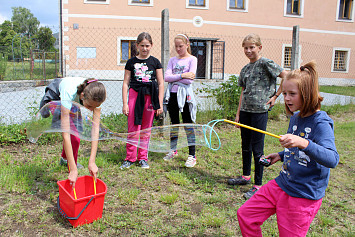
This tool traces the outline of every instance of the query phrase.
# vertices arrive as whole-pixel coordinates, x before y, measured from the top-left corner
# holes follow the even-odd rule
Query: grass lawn
[[[335,94],[350,96],[354,96],[355,98],[355,86],[350,86],[346,87],[342,86],[320,86],[320,91],[323,92]]]
[[[56,78],[57,76],[56,70],[59,71],[59,64],[55,65],[55,63],[48,63],[48,62],[44,64],[41,62],[35,62],[34,65],[32,73],[31,74],[30,65],[30,61],[24,61],[23,63],[21,62],[7,62],[7,65],[4,78],[5,81],[18,80],[33,80],[37,79],[42,80],[46,78],[47,79]]]
[[[236,215],[238,209],[245,201],[242,196],[252,185],[236,187],[227,185],[226,180],[240,174],[242,165],[240,131],[229,124],[219,124],[216,129],[223,145],[219,151],[212,151],[205,147],[197,147],[198,164],[193,168],[185,168],[184,164],[188,154],[188,148],[180,149],[178,157],[169,162],[162,160],[164,154],[149,152],[150,169],[144,170],[137,166],[123,171],[118,169],[125,157],[125,144],[115,140],[100,142],[97,157],[97,164],[99,168],[99,176],[108,186],[102,218],[94,223],[73,229],[68,221],[59,214],[56,205],[58,194],[57,181],[67,179],[67,168],[58,165],[62,145],[60,134],[48,134],[42,136],[37,144],[24,143],[20,145],[1,145],[0,150],[0,228],[1,236],[153,236],[241,236]],[[340,164],[331,173],[329,185],[322,206],[311,225],[308,236],[355,236],[355,221],[354,190],[355,172],[351,164],[355,156],[355,134],[354,106],[347,110],[331,115],[335,123],[336,146],[340,155]],[[289,123],[284,115],[276,120],[269,120],[268,131],[275,134],[284,134]],[[276,217],[272,216],[262,226],[263,236],[278,236]],[[277,139],[266,135],[265,154],[282,150]],[[87,167],[90,150],[90,143],[82,142],[78,161]],[[264,183],[276,177],[280,171],[281,163],[278,163],[264,170]],[[78,171],[80,176],[89,174],[87,168]]]

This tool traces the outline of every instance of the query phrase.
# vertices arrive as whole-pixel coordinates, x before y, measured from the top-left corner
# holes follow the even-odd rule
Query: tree
[[[12,23],[11,22],[6,20],[0,26],[0,49],[1,53],[8,55],[12,54],[11,53],[12,40],[16,34],[12,27]]]
[[[35,35],[37,31],[40,24],[40,23],[36,17],[31,13],[29,9],[21,7],[12,7],[12,16],[11,21],[12,21],[15,32],[19,33],[23,33],[29,38],[34,35]]]
[[[52,30],[48,27],[40,27],[36,35],[36,39],[38,40],[38,45],[39,49],[46,51],[55,51],[54,46],[55,41],[56,41],[55,37],[53,37]]]
[[[5,54],[8,55],[8,59],[16,58],[20,58],[20,54],[22,53],[24,55],[28,55],[28,51],[31,47],[31,41],[26,37],[22,37],[24,36],[20,34],[15,31],[13,25],[10,21],[4,21],[0,26],[0,51]],[[21,44],[21,49],[20,47]],[[13,54],[14,51],[14,56]]]

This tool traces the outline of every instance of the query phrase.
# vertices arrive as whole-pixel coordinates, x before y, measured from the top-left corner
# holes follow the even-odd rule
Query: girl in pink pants
[[[279,176],[262,187],[246,202],[239,208],[237,214],[240,228],[243,236],[262,236],[260,227],[267,218],[276,213],[279,232],[279,237],[290,236],[306,236],[311,223],[320,208],[329,181],[330,169],[336,167],[339,161],[339,155],[335,146],[334,129],[333,121],[325,112],[320,110],[322,98],[319,94],[318,77],[314,62],[310,62],[296,70],[289,72],[281,82],[281,86],[287,113],[291,115],[289,126],[287,133],[279,138],[280,145],[285,148],[283,152],[274,153],[260,159],[260,163],[267,166],[272,165],[279,161],[283,161]]]
[[[138,55],[131,58],[126,62],[124,79],[122,89],[122,94],[123,106],[122,111],[128,118],[128,132],[133,134],[128,135],[127,152],[126,158],[121,167],[121,169],[129,168],[138,159],[141,168],[149,168],[148,161],[149,132],[142,133],[138,131],[151,127],[153,123],[154,114],[159,115],[163,112],[163,105],[164,83],[161,63],[158,59],[150,55],[150,50],[153,45],[152,39],[149,33],[143,32],[137,37],[136,46],[138,50]],[[127,98],[128,88],[129,90],[129,97],[127,102]],[[136,146],[140,147],[137,155],[137,150]]]

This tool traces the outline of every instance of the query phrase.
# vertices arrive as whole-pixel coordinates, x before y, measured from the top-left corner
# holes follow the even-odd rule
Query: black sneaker
[[[130,168],[130,165],[131,167],[134,163],[135,162],[131,162],[127,160],[128,161],[124,161],[120,167],[120,169],[126,169]]]
[[[250,184],[251,181],[249,180],[251,179],[247,180],[241,176],[238,176],[240,177],[229,179],[228,179],[227,183],[230,185],[243,185]]]
[[[243,194],[245,195],[243,195],[246,200],[247,200],[253,196],[259,189],[255,187],[253,187],[247,192]]]
[[[67,160],[62,157],[61,156],[59,164],[63,166],[68,166]],[[83,169],[84,167],[84,166],[77,162],[77,169]]]
[[[83,169],[84,167],[84,166],[77,162],[77,169]]]
[[[59,164],[63,166],[67,166],[67,160],[62,157],[61,156],[59,163]]]
[[[146,160],[140,160],[139,163],[140,166],[141,164],[141,168],[148,169],[149,169],[149,165]]]

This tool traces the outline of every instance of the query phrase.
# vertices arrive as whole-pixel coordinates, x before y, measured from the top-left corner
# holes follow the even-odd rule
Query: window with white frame
[[[248,0],[227,0],[227,10],[233,11],[246,12],[248,11]]]
[[[96,47],[79,47],[75,48],[77,49],[77,59],[92,59],[96,58]]]
[[[136,44],[135,46],[136,40],[136,38],[123,38],[119,37],[118,40],[118,60],[118,65],[125,65],[125,64],[128,60],[129,59],[137,55]]]
[[[347,73],[349,68],[350,50],[351,49],[345,48],[334,48],[333,51],[333,59],[332,68],[332,72],[343,72]]]
[[[153,6],[153,0],[128,0],[128,4],[131,5],[146,6]]]
[[[110,0],[84,0],[84,3],[95,4],[109,4]]]
[[[204,9],[208,9],[209,5],[209,0],[186,0],[186,8]]]
[[[337,20],[342,21],[353,21],[354,19],[353,2],[353,0],[338,0],[337,13]]]
[[[284,0],[284,5],[285,9],[284,10],[284,15],[290,17],[303,17],[303,14],[304,0]]]

